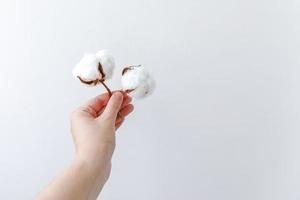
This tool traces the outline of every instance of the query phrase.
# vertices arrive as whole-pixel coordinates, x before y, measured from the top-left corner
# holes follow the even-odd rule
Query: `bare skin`
[[[39,194],[36,200],[95,200],[98,196],[109,177],[111,169],[111,160],[115,147],[115,131],[121,126],[124,121],[126,116],[131,113],[134,109],[129,96],[120,92],[114,92],[110,98],[108,94],[103,94],[92,99],[85,104],[74,111],[71,115],[71,129],[76,151],[75,159],[67,169]]]

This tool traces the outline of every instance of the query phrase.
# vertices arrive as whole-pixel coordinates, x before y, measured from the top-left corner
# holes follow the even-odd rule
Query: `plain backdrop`
[[[114,89],[119,89],[121,69],[125,64],[144,64],[155,76],[158,88],[152,96],[141,101],[135,101],[135,111],[117,133],[117,147],[114,155],[112,174],[99,199],[108,200],[181,200],[185,199],[206,200],[300,200],[300,93],[300,58],[300,1],[294,0],[118,0],[0,0],[0,92],[0,199],[12,200],[31,199],[68,165],[73,158],[74,152],[69,124],[69,114],[73,109],[92,97],[105,91],[102,87],[86,88],[71,76],[71,70],[85,52],[94,52],[101,49],[109,49],[115,57],[118,66],[114,78],[107,83]]]

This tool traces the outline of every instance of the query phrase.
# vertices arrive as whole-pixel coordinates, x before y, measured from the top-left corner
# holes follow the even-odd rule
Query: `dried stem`
[[[107,91],[110,97],[112,96],[112,93],[108,86],[103,82],[105,81],[99,81],[105,88]]]
[[[128,89],[123,91],[128,94],[133,91],[135,90],[133,89]]]

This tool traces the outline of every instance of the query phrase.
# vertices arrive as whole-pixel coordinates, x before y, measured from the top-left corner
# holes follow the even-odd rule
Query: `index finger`
[[[98,113],[107,103],[109,99],[109,95],[108,93],[104,93],[104,94],[99,95],[91,99],[84,104],[83,107],[86,107],[90,109],[95,113]]]
[[[84,104],[83,107],[87,108],[91,110],[93,114],[97,114],[102,113],[101,112],[107,104],[110,98],[110,97],[109,93],[105,93],[100,95],[99,95],[91,99]],[[129,96],[125,93],[121,91],[123,95],[123,101],[127,102],[129,103],[131,101],[131,97]],[[117,91],[113,91],[113,93],[115,92]],[[129,102],[127,101],[129,100]]]

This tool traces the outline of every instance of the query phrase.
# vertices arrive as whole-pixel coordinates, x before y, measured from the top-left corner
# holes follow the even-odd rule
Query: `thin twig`
[[[110,97],[111,95],[112,97],[112,93],[108,86],[103,82],[105,81],[100,81],[100,83],[104,86],[107,91]]]

